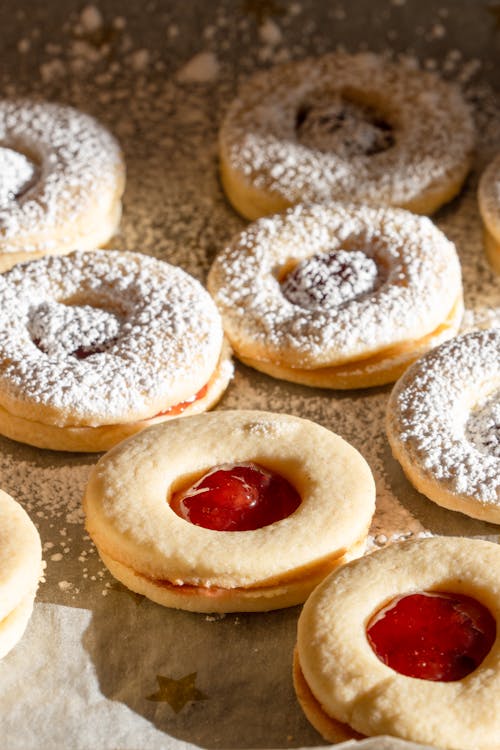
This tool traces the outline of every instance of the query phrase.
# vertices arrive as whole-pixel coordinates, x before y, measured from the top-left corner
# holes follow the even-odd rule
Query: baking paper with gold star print
[[[159,702],[167,702],[176,714],[184,708],[187,703],[207,700],[208,696],[195,687],[197,673],[195,672],[178,679],[157,675],[158,688],[157,692],[147,696],[147,700]]]

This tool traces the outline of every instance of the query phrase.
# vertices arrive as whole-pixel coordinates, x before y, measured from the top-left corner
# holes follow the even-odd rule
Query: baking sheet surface
[[[463,266],[467,309],[463,329],[499,323],[500,286],[485,262],[475,194],[479,172],[500,146],[500,112],[494,89],[500,42],[500,4],[471,1],[426,2],[398,0],[334,2],[255,0],[236,2],[105,2],[87,7],[75,1],[50,4],[4,0],[0,6],[1,83],[3,96],[27,95],[69,103],[96,116],[117,135],[125,151],[128,173],[123,222],[114,246],[149,253],[179,265],[203,282],[216,251],[246,224],[227,205],[218,183],[216,149],[217,128],[240,79],[271,64],[344,47],[352,51],[367,49],[407,58],[460,82],[476,113],[480,138],[475,167],[462,194],[434,218],[457,246]],[[322,742],[297,705],[290,676],[298,608],[266,614],[211,616],[166,610],[128,591],[109,576],[84,530],[81,499],[89,471],[98,457],[41,451],[0,438],[0,486],[22,503],[40,529],[47,566],[31,622],[21,643],[0,663],[0,746],[5,750],[40,748],[84,750],[177,750],[190,743],[207,748],[253,748],[315,746]],[[277,381],[237,364],[235,377],[218,409],[255,408],[287,412],[315,420],[351,441],[369,461],[377,482],[377,509],[370,535],[370,548],[421,534],[457,534],[498,540],[498,528],[436,507],[411,488],[390,453],[382,425],[390,387],[347,393],[320,391]]]

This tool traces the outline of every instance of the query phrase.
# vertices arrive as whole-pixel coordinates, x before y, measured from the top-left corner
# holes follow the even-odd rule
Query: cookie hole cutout
[[[313,255],[301,261],[292,268],[288,268],[281,280],[281,290],[284,297],[293,304],[306,309],[315,310],[331,309],[371,293],[380,285],[381,279],[376,261],[360,250],[346,250],[340,249]]]
[[[21,152],[11,148],[0,146],[0,207],[7,207],[8,204],[20,198],[37,182],[40,170],[36,162],[29,156]]]
[[[302,145],[310,149],[326,153],[333,153],[347,160],[357,156],[370,156],[386,151],[395,145],[395,134],[393,126],[383,113],[369,103],[358,100],[353,92],[345,91],[342,93],[318,92],[300,105],[297,109],[295,119],[295,130],[297,141]]]
[[[177,515],[195,525],[218,531],[247,531],[264,527],[288,517],[298,508],[301,502],[300,495],[290,482],[279,474],[253,462],[245,462],[236,464],[225,464],[214,467],[193,483],[174,491],[170,500],[170,506]]]
[[[500,458],[500,391],[489,395],[488,398],[472,410],[469,418],[465,426],[465,435],[468,441],[481,453],[492,456],[496,458]]]
[[[34,345],[41,351],[49,356],[66,358],[73,357],[80,360],[108,350],[116,341],[119,336],[122,323],[120,318],[112,311],[88,305],[69,305],[51,299],[30,307],[27,323],[27,331]]]
[[[490,650],[496,638],[496,622],[488,609],[474,598],[456,593],[425,591],[405,595],[392,600],[372,617],[365,628],[368,642],[379,659],[400,674],[419,679],[444,682],[458,681],[474,671],[482,662]]]

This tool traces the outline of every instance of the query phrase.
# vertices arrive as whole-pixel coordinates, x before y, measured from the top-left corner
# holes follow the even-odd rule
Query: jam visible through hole
[[[316,254],[299,262],[281,281],[281,289],[283,296],[293,304],[306,309],[332,309],[350,301],[371,293],[379,286],[382,280],[377,263],[365,253],[359,250],[339,250]]]
[[[12,149],[0,146],[0,206],[6,206],[13,201],[20,198],[34,185],[38,178],[39,170],[37,166],[24,154]]]
[[[347,160],[357,156],[370,156],[386,151],[395,145],[394,128],[377,109],[366,104],[354,101],[345,96],[317,93],[317,102],[303,103],[297,110],[295,120],[296,139],[305,147],[326,153],[331,152]]]
[[[187,488],[174,493],[169,503],[176,514],[195,525],[214,530],[225,531],[242,531],[258,529],[290,516],[300,505],[301,499],[294,487],[283,476],[250,462],[241,464],[216,466],[195,483]]]
[[[399,673],[411,677],[433,681],[457,681],[474,671],[482,662],[490,650],[496,637],[496,622],[487,608],[471,597],[459,594],[440,592],[420,592],[396,598],[371,618],[366,629],[368,640],[374,652],[380,660]]]

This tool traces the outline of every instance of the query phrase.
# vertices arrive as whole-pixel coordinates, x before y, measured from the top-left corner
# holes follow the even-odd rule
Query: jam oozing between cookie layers
[[[297,509],[301,501],[300,495],[285,478],[254,463],[216,466],[192,485],[173,494],[170,504],[176,514],[195,525],[214,530],[225,531],[243,531],[257,529],[288,517]]]
[[[375,261],[363,252],[358,250],[338,250],[317,254],[305,259],[296,265],[281,281],[281,289],[284,296],[292,303],[306,309],[324,309],[333,308],[372,292],[380,283],[379,270]]]
[[[476,669],[490,651],[496,636],[496,622],[490,612],[475,599],[460,594],[439,592],[420,592],[400,597],[390,603],[371,618],[366,629],[368,640],[378,658],[397,672],[411,677],[434,681],[455,681],[461,679]]]

